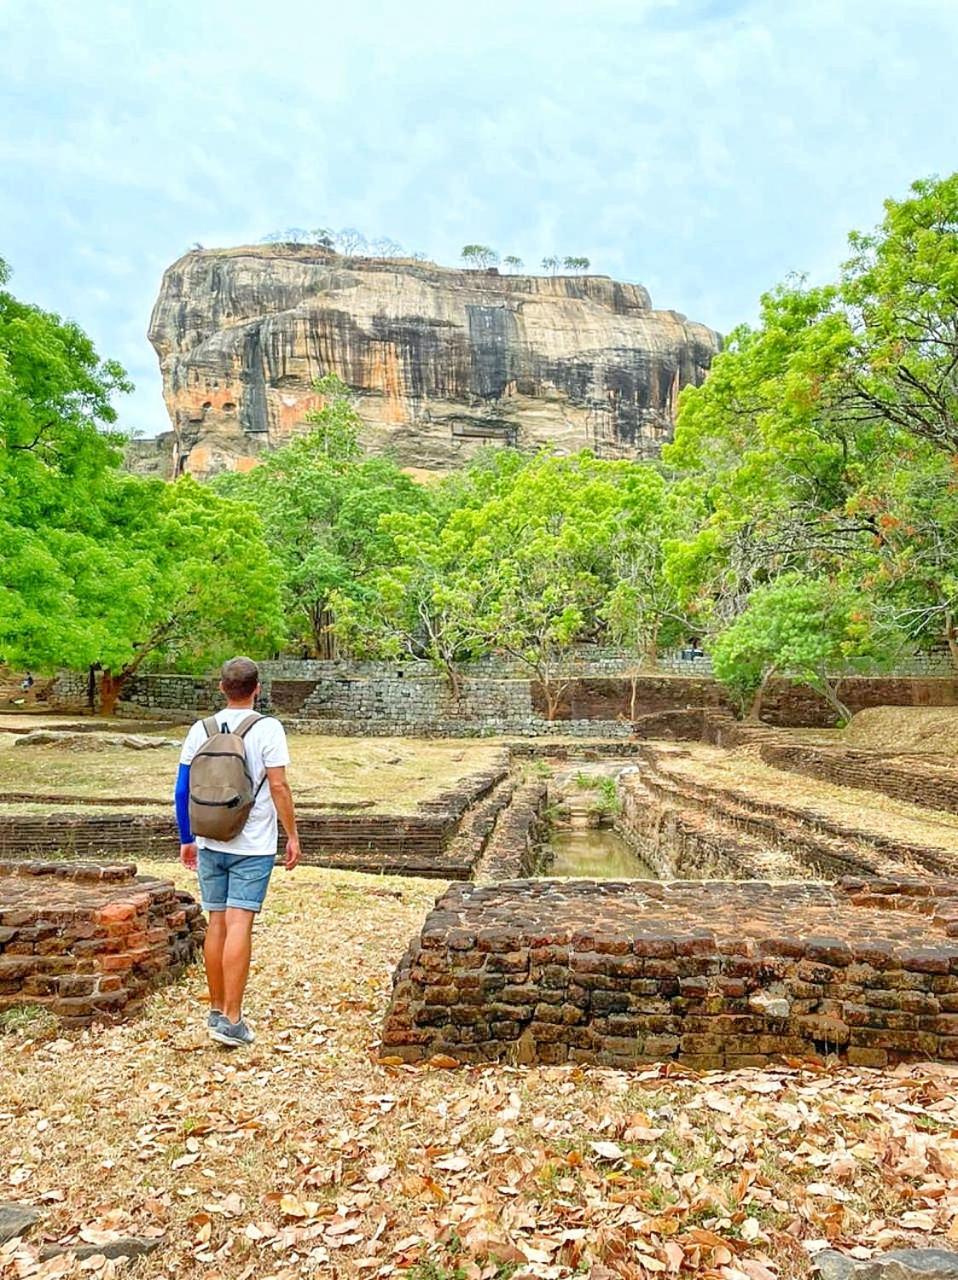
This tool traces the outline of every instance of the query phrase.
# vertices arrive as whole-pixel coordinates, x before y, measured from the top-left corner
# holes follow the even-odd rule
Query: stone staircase
[[[830,805],[817,808],[773,798],[750,780],[736,781],[734,773],[708,767],[720,760],[709,761],[707,747],[691,751],[652,743],[643,748],[639,775],[628,778],[624,787],[624,823],[642,847],[643,853],[664,875],[753,877],[782,879],[818,877],[832,879],[853,873],[883,877],[909,875],[954,875],[958,869],[958,827],[946,827],[929,820],[923,836],[907,838],[883,829],[886,824],[881,813],[870,811],[862,793],[847,788],[848,804],[836,814],[835,787],[828,788]]]

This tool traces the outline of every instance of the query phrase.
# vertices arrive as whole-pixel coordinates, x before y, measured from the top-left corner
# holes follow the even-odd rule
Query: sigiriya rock
[[[405,467],[444,471],[459,465],[486,443],[569,452],[587,447],[604,457],[652,457],[671,435],[679,390],[702,381],[721,342],[717,333],[671,310],[654,310],[646,288],[600,276],[501,275],[495,270],[453,270],[414,260],[345,257],[314,246],[275,244],[190,252],[166,269],[148,333],[160,361],[166,402],[173,423],[171,470],[204,476],[225,468],[246,468],[263,449],[277,444],[302,428],[306,412],[321,402],[311,384],[323,373],[336,372],[356,394],[366,449],[389,454]]]

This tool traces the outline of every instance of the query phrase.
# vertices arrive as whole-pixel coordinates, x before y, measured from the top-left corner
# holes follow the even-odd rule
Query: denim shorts
[[[228,907],[257,912],[261,911],[276,858],[271,855],[249,855],[231,854],[220,850],[199,848],[197,866],[202,908],[207,912],[223,911]]]

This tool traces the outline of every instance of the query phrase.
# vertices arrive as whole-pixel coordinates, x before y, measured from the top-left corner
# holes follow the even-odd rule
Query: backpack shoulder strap
[[[241,722],[232,732],[237,736],[244,738],[251,728],[260,720],[265,717],[255,712],[245,718]]]
[[[207,718],[203,719],[202,723],[208,738],[220,732],[220,731],[215,715]]]

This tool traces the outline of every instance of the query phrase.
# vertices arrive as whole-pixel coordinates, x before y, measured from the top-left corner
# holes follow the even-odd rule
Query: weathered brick
[[[487,949],[456,954],[486,956],[485,976],[455,1005],[469,1010],[459,1025],[476,1062],[506,1054],[514,1023],[530,1026],[531,1043],[561,1046],[549,1060],[636,1062],[664,1054],[692,1064],[747,1065],[779,1053],[800,1056],[846,1051],[860,1065],[931,1053],[939,1041],[958,1038],[958,972],[951,972],[951,952],[936,921],[936,890],[886,881],[870,887],[894,927],[887,937],[876,935],[874,917],[865,921],[865,933],[857,933],[860,890],[845,895],[824,885],[696,884],[647,885],[531,882],[450,889],[423,931],[437,930],[432,951],[440,964],[428,979],[414,964],[404,970],[414,981],[404,1001],[423,1010],[430,987],[441,988],[452,951],[441,944],[442,929],[454,927],[481,937],[501,908],[509,922],[505,933],[487,934]],[[769,989],[788,1012],[772,1017],[749,998]],[[759,921],[769,923],[770,937],[752,936]],[[439,1015],[432,1048],[447,1034]],[[477,1029],[479,1015],[489,1022],[489,1039]],[[782,937],[777,931],[783,918],[794,932]],[[508,966],[522,964],[518,980]],[[556,928],[546,927],[555,910]]]

